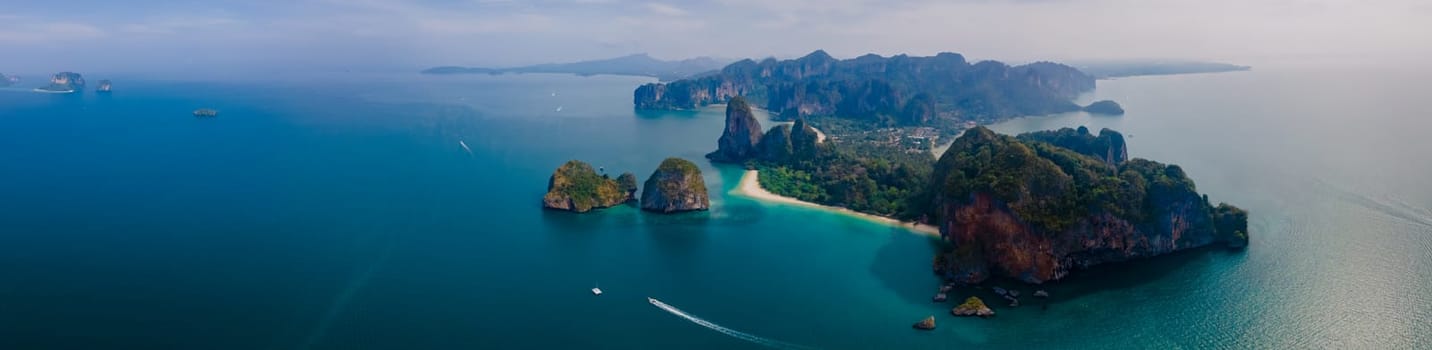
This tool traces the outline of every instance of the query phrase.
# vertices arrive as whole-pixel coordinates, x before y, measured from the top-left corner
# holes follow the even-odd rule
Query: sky
[[[975,58],[1022,62],[1043,60],[1148,59],[1208,60],[1244,64],[1293,59],[1425,62],[1432,54],[1432,1],[1422,0],[851,0],[720,0],[698,1],[547,0],[229,0],[200,1],[150,0],[77,0],[55,1],[0,0],[0,72],[78,70],[137,72],[192,69],[283,70],[410,70],[439,65],[507,66],[604,58],[644,52],[665,59],[711,56],[727,58],[796,57],[820,48],[842,59],[867,53],[926,55],[949,51]]]

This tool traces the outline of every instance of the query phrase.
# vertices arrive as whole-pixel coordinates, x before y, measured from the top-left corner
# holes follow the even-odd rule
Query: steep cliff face
[[[1075,269],[1106,263],[1149,257],[1220,242],[1239,247],[1247,243],[1246,212],[1227,204],[1214,206],[1196,192],[1193,184],[1179,167],[1135,158],[1112,168],[1102,161],[1042,142],[1026,143],[1010,136],[998,135],[982,127],[971,130],[957,140],[937,164],[935,179],[938,225],[953,248],[937,260],[936,271],[950,279],[974,284],[996,275],[1034,283],[1060,279]]]
[[[1210,217],[1197,197],[1179,199],[1166,203],[1154,222],[1136,223],[1105,212],[1084,217],[1071,227],[1056,231],[1043,230],[1026,223],[1006,204],[987,193],[978,193],[965,201],[943,205],[939,208],[946,219],[941,226],[942,235],[957,247],[949,256],[950,265],[944,267],[955,280],[967,283],[976,283],[995,276],[1018,279],[1030,283],[1040,283],[1065,277],[1071,270],[1100,264],[1162,255],[1182,249],[1205,246],[1216,241],[1220,236],[1213,230]],[[1229,240],[1231,246],[1238,245]]]
[[[1016,67],[988,60],[971,66],[960,54],[947,53],[926,57],[865,55],[854,59],[838,60],[820,50],[803,57],[791,60],[743,60],[727,66],[716,74],[666,83],[646,84],[634,92],[634,106],[644,109],[689,109],[725,101],[735,96],[744,96],[786,120],[815,115],[897,121],[909,125],[926,125],[937,117],[939,109],[949,109],[945,115],[969,120],[1074,111],[1080,109],[1069,99],[1094,88],[1094,80],[1075,68],[1045,61]]]
[[[726,113],[725,128],[722,135],[718,140],[718,149],[705,157],[714,161],[735,163],[742,162],[755,156],[759,153],[757,147],[763,135],[760,124],[755,118],[751,108],[742,97],[734,97],[728,103]]]
[[[774,126],[765,133],[758,144],[760,151],[760,159],[776,162],[784,162],[790,160],[793,155],[793,146],[791,140],[792,129],[790,125],[782,124]]]
[[[669,83],[656,83],[639,86],[634,93],[634,105],[639,109],[692,109],[707,105],[728,101],[734,97],[746,94],[754,87],[754,83],[746,82],[725,80],[718,77],[704,77],[676,81]]]
[[[1029,64],[1011,68],[1011,75],[1016,76],[1024,80],[1028,85],[1037,87],[1044,91],[1049,91],[1056,95],[1073,97],[1080,93],[1094,89],[1096,84],[1093,78],[1074,68],[1066,65],[1050,62],[1037,62]]]
[[[586,212],[596,208],[612,207],[632,200],[635,189],[635,176],[628,173],[623,174],[618,178],[624,181],[612,180],[604,175],[600,175],[587,163],[575,160],[571,160],[557,168],[549,180],[548,192],[543,196],[543,208],[581,212]]]
[[[645,183],[641,198],[641,208],[645,210],[666,213],[705,210],[709,209],[710,203],[706,187],[700,169],[692,162],[678,158],[668,158],[662,162]]]
[[[1107,128],[1101,129],[1098,135],[1092,135],[1086,127],[1081,126],[1076,129],[1064,128],[1057,130],[1026,133],[1016,136],[1022,141],[1031,141],[1044,142],[1082,154],[1100,159],[1111,165],[1118,165],[1128,160],[1128,152],[1125,140],[1121,133]]]
[[[790,133],[790,138],[792,147],[793,157],[806,160],[814,159],[818,157],[819,149],[819,135],[814,128],[809,125],[804,119],[797,119],[792,125]]]
[[[810,160],[818,157],[820,138],[819,133],[803,119],[798,119],[794,123],[777,125],[773,127],[763,135],[757,146],[758,152],[753,158],[777,164],[785,164],[794,160]]]

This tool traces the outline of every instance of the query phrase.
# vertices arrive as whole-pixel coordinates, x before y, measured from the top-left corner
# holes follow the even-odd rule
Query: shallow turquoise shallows
[[[930,299],[939,284],[929,270],[935,240],[857,218],[731,195],[742,169],[712,165],[700,157],[714,148],[723,123],[719,107],[690,112],[634,112],[630,94],[645,78],[547,75],[483,76],[374,75],[281,77],[236,81],[163,81],[119,77],[113,94],[48,95],[11,88],[0,90],[0,348],[389,349],[657,348],[662,349],[793,347],[844,349],[1082,348],[1432,348],[1432,136],[1428,77],[1394,70],[1261,67],[1249,72],[1107,80],[1081,101],[1116,99],[1129,113],[1121,118],[1074,114],[1020,119],[992,126],[1005,133],[1078,125],[1115,128],[1127,134],[1132,156],[1180,164],[1210,198],[1250,209],[1252,241],[1246,252],[1209,249],[1083,271],[1047,287],[1053,297],[1047,305],[1029,297],[1021,308],[1004,307],[987,290],[959,289],[951,299],[984,295],[1000,315],[990,319],[958,319]],[[568,159],[583,159],[614,174],[629,170],[643,179],[668,155],[699,161],[713,194],[711,212],[665,216],[622,207],[581,215],[539,209],[550,171]],[[920,333],[910,324],[934,314],[939,329]],[[649,296],[682,311],[690,320],[648,303]],[[194,118],[197,108],[218,109],[217,118]]]

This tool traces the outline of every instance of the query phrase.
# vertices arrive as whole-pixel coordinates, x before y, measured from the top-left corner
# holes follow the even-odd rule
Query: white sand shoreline
[[[926,224],[907,223],[887,217],[857,212],[846,208],[817,204],[775,194],[760,187],[757,170],[745,170],[739,184],[731,193],[764,201],[803,206],[821,209],[864,219],[891,226],[904,228],[914,233],[928,236],[939,237],[939,231],[937,227]]]

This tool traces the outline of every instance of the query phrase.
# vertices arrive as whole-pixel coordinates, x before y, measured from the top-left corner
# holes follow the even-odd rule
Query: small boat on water
[[[197,109],[192,112],[195,117],[214,117],[218,115],[218,111],[213,109],[201,108],[202,109]]]
[[[600,295],[604,292],[599,288],[599,284],[598,287],[595,287],[591,289],[591,292],[595,295]]]

